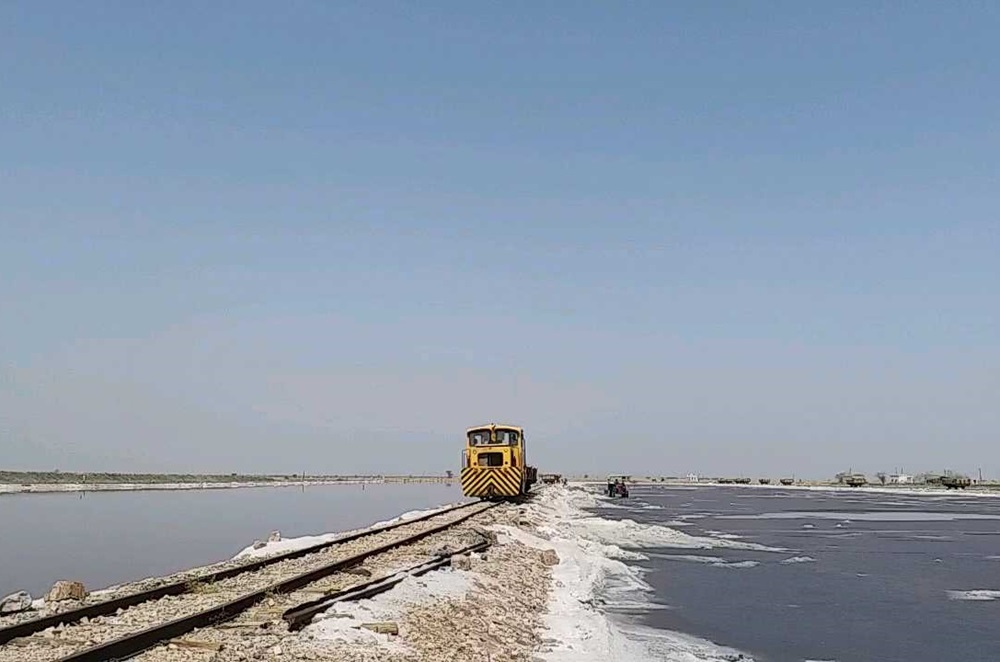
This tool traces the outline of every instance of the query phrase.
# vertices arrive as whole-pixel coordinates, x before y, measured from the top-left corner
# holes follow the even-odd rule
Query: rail
[[[301,549],[257,560],[201,576],[190,577],[179,581],[70,610],[0,628],[0,646],[14,639],[32,635],[58,625],[64,625],[115,613],[118,609],[125,609],[150,601],[191,592],[194,584],[212,583],[227,579],[285,561],[298,558],[365,537],[388,531],[476,505],[481,502],[474,501],[443,508],[427,514],[353,533]]]
[[[129,658],[151,648],[199,628],[231,620],[270,595],[291,592],[339,571],[355,566],[368,558],[417,541],[455,526],[500,504],[491,503],[458,518],[403,538],[288,578],[214,607],[130,634],[57,659],[57,662],[104,662]],[[394,585],[387,577],[352,588],[356,591],[362,589],[357,597],[365,597],[390,588]],[[427,564],[426,572],[444,564],[443,555]],[[306,617],[304,613],[295,620],[300,624]],[[376,585],[380,582],[388,583],[380,591]],[[478,543],[465,549],[484,545]],[[365,594],[363,587],[372,592]],[[318,611],[311,611],[308,618]]]
[[[487,549],[491,544],[487,539],[459,550],[439,555],[434,560],[416,565],[391,575],[381,577],[329,594],[318,599],[298,605],[285,611],[282,616],[292,631],[300,629],[309,623],[314,616],[327,610],[336,603],[363,599],[386,592],[409,577],[420,576],[449,564],[454,557]]]

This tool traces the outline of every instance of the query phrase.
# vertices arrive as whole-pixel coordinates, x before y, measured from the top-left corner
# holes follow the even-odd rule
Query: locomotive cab
[[[526,494],[534,480],[535,472],[533,468],[526,466],[525,442],[523,428],[506,425],[491,424],[468,429],[466,433],[466,444],[462,458],[461,484],[465,496],[485,498],[495,498],[514,497]]]

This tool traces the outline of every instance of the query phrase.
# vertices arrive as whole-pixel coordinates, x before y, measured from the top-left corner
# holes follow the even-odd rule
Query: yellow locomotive
[[[523,428],[508,425],[491,424],[471,428],[466,431],[466,447],[463,452],[461,475],[462,494],[469,497],[490,498],[511,498],[525,495],[537,479],[537,469],[526,464],[525,441]]]

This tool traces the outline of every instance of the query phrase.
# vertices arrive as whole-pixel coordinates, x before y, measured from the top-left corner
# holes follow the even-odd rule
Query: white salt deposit
[[[543,527],[546,533],[557,535],[571,535],[608,545],[616,545],[636,548],[659,547],[700,549],[723,548],[762,551],[786,551],[753,543],[710,537],[693,536],[663,525],[642,523],[627,518],[614,520],[590,515],[578,511],[572,512],[555,512]]]
[[[814,519],[839,520],[837,527],[842,527],[850,524],[852,520],[863,521],[903,522],[914,521],[946,521],[969,520],[1000,520],[1000,515],[959,512],[880,511],[856,512],[804,511],[786,511],[754,514],[720,515],[718,519],[776,520],[787,519]]]
[[[759,561],[754,561],[746,560],[748,561],[730,562],[724,562],[713,564],[713,567],[732,568],[738,569],[743,568],[752,568],[760,565]]]
[[[652,554],[650,555],[658,559],[667,560],[684,561],[704,564],[720,568],[731,568],[733,569],[757,567],[761,562],[751,560],[735,561],[728,561],[720,557],[678,554]]]
[[[993,601],[1000,600],[1000,590],[979,589],[973,590],[952,590],[947,592],[949,599],[961,601]]]
[[[362,623],[393,621],[412,606],[446,598],[463,596],[470,590],[473,573],[446,568],[418,577],[408,577],[387,592],[359,601],[339,603],[328,611],[316,617],[305,633],[323,641],[368,642],[388,645],[393,642],[389,635],[376,633],[361,627]]]
[[[297,537],[268,542],[259,547],[251,545],[238,552],[233,559],[251,559],[296,551],[320,544],[334,541],[348,534],[348,532],[333,532],[316,535]],[[382,521],[371,524],[367,529],[378,529],[392,524],[430,514],[449,507],[456,504],[446,504],[435,508],[409,511],[389,520]]]
[[[788,565],[793,564],[810,563],[815,562],[814,558],[807,556],[797,556],[785,559],[779,562],[781,564]]]
[[[651,602],[651,588],[642,580],[640,571],[623,563],[619,544],[629,547],[666,547],[695,548],[728,547],[732,542],[690,536],[663,526],[642,524],[629,520],[613,521],[593,516],[581,510],[597,501],[594,495],[579,489],[554,487],[546,489],[527,507],[544,539],[511,527],[498,527],[499,540],[507,536],[533,547],[555,549],[561,562],[553,568],[553,588],[545,621],[548,638],[555,641],[540,657],[548,662],[643,662],[655,660],[673,662],[707,662],[733,659],[738,652],[693,637],[633,624],[609,612],[645,611],[665,607]]]
[[[408,511],[396,517],[390,519],[377,522],[371,525],[371,529],[385,526],[431,514],[459,504],[455,503],[451,504],[444,504],[433,508]]]
[[[795,485],[791,486],[771,485],[758,485],[754,486],[746,486],[746,489],[765,490],[769,489],[849,493],[857,495],[872,494],[885,494],[927,497],[952,498],[957,497],[980,498],[995,498],[1000,497],[1000,491],[992,490],[988,491],[972,490],[949,490],[945,488],[933,486],[905,488],[874,486],[870,485],[860,488],[845,486]]]

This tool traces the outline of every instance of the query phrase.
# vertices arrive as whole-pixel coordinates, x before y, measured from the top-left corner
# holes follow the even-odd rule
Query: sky
[[[525,426],[529,460],[545,472],[829,477],[838,471],[957,470],[1000,477],[1000,45],[1000,6],[995,3],[330,2],[9,2],[0,4],[0,461],[5,469],[353,473],[457,470],[465,427],[495,420]]]

